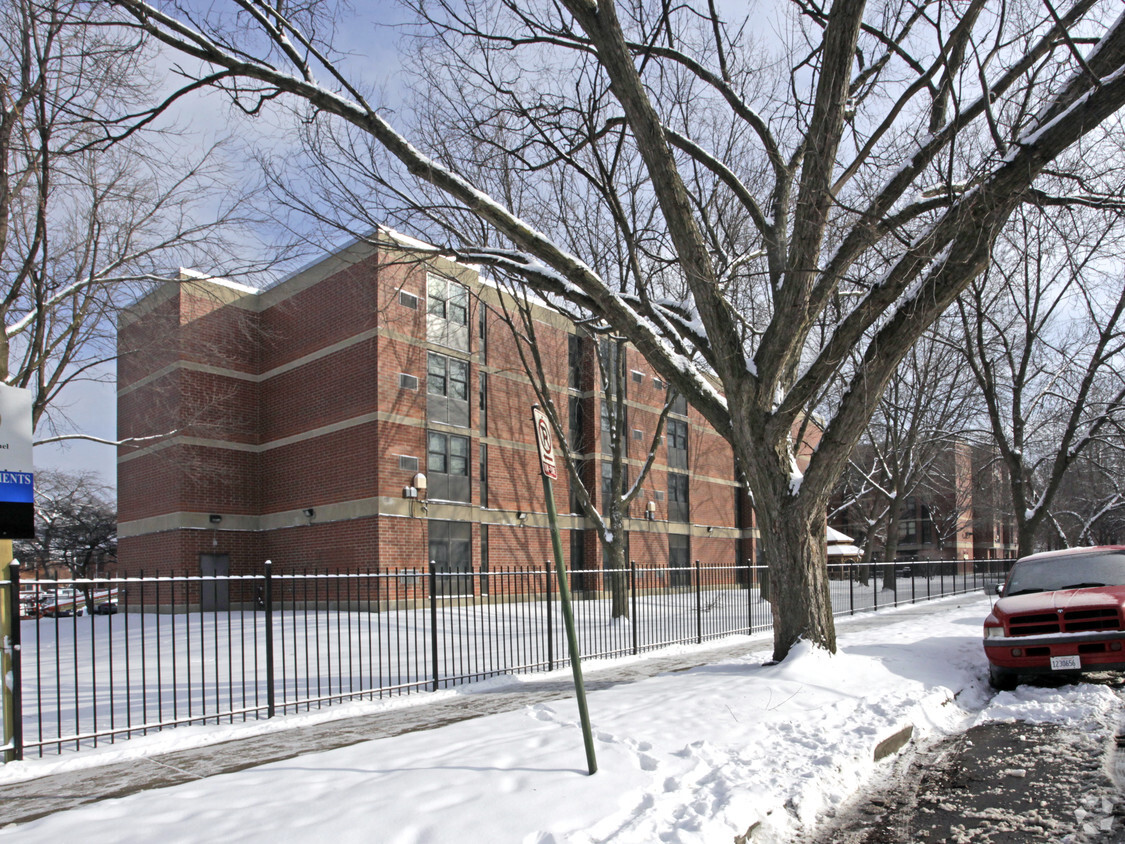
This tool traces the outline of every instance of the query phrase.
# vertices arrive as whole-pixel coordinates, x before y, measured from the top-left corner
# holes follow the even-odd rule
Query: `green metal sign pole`
[[[552,479],[558,477],[550,422],[538,405],[533,405],[532,412],[550,527],[554,554],[561,606],[563,611],[569,652],[575,684],[589,773],[593,775],[597,769],[592,732],[587,705],[578,644],[564,562],[557,515],[553,493]]]
[[[12,546],[10,541],[0,541],[0,574],[7,583],[10,589],[0,591],[0,638],[2,645],[0,652],[0,694],[2,698],[3,724],[2,747],[13,748],[16,731],[16,718],[14,679],[14,645],[18,630],[12,629],[19,625],[18,608],[18,593],[15,601],[10,600],[11,576]],[[3,751],[3,762],[9,762],[16,759],[15,749]],[[17,614],[13,618],[12,609],[14,605],[17,609]]]
[[[582,729],[589,774],[593,775],[597,770],[597,766],[591,724],[588,711],[578,644],[576,633],[569,589],[567,581],[556,509],[553,494],[553,487],[550,478],[544,474],[543,483],[552,539],[560,599],[565,622],[566,632]]]

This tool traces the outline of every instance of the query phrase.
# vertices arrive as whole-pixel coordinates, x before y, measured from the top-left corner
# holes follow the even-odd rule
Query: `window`
[[[683,535],[669,534],[669,555],[670,585],[677,587],[691,587],[690,551],[689,536]]]
[[[581,338],[576,334],[568,334],[568,385],[571,389],[582,390],[582,347]]]
[[[478,325],[478,341],[482,363],[486,361],[485,353],[487,346],[487,318],[488,308],[482,304],[478,308],[479,312]]]
[[[469,369],[466,361],[429,352],[427,372],[427,414],[428,420],[461,427],[469,427]]]
[[[571,588],[572,592],[582,592],[597,589],[597,576],[596,572],[587,571],[586,548],[586,530],[571,530],[570,535],[570,560]]]
[[[429,485],[429,497],[442,500],[468,501],[470,495],[469,472],[469,438],[430,431],[427,438],[427,473]]]
[[[653,377],[653,385],[654,389],[659,391],[664,389],[664,383],[658,378]]]
[[[600,420],[601,440],[602,450],[607,452],[611,450],[612,446],[612,433],[616,420],[617,408],[610,402],[603,399],[600,402]],[[627,408],[623,408],[624,424],[627,425],[628,421]]]
[[[687,416],[688,410],[686,399],[682,394],[676,394],[672,399],[672,403],[671,412],[681,416]]]
[[[582,511],[580,504],[578,490],[579,484],[569,479],[569,507],[571,513],[581,513]],[[590,461],[578,461],[576,465],[577,473],[583,485],[588,484],[589,480],[590,465]]]
[[[482,507],[488,507],[488,477],[487,446],[483,443],[479,443],[479,472],[480,494],[480,503]]]
[[[668,454],[668,466],[675,468],[688,469],[687,439],[688,435],[688,425],[685,420],[668,418],[666,423]]]
[[[634,383],[641,384],[643,383],[644,377],[643,373],[633,370],[631,372],[631,376]]]
[[[644,432],[639,429],[633,429],[633,440],[637,441],[641,441],[644,436]]]
[[[468,350],[468,291],[464,286],[431,273],[427,278],[427,339],[431,342],[462,350]]]
[[[478,376],[479,384],[479,403],[478,401],[480,437],[487,436],[487,374],[481,371]]]
[[[584,401],[576,396],[568,396],[568,444],[572,452],[582,453],[585,442],[585,420]]]
[[[668,503],[667,508],[669,521],[685,522],[689,521],[689,477],[685,474],[669,473]]]
[[[471,543],[471,527],[470,523],[430,520],[428,524],[429,539],[428,543],[429,559],[434,563],[437,576],[436,593],[443,595],[473,595],[473,585]]]

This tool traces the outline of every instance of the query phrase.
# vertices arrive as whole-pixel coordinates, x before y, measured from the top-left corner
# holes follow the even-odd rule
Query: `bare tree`
[[[897,560],[900,522],[905,502],[914,497],[925,499],[927,508],[937,507],[947,518],[966,515],[964,496],[957,493],[968,481],[958,477],[955,453],[964,440],[974,407],[974,396],[958,350],[947,341],[953,322],[943,319],[908,352],[891,379],[858,446],[849,472],[844,476],[851,486],[850,496],[845,488],[853,518],[868,525],[863,563],[872,561],[881,538],[883,560],[890,562]],[[893,588],[894,568],[885,568],[886,588]]]
[[[1108,437],[1119,442],[1121,421],[1125,415],[1125,287],[1121,286],[1120,249],[1121,223],[1113,216],[1078,214],[1069,209],[1054,214],[1022,209],[997,246],[997,257],[987,273],[971,285],[958,304],[964,329],[966,360],[982,391],[995,447],[1008,472],[1020,556],[1033,552],[1038,532],[1047,524],[1055,496],[1076,459]]]
[[[49,470],[36,473],[35,539],[16,541],[14,551],[20,559],[43,566],[54,564],[66,565],[74,579],[95,578],[101,565],[116,556],[117,517],[112,490],[90,473],[69,473]],[[93,611],[92,592],[88,584],[83,587],[89,613]]]
[[[231,236],[246,222],[239,185],[223,167],[218,145],[191,150],[188,140],[166,126],[163,130],[139,126],[132,113],[156,91],[149,78],[151,55],[134,35],[104,27],[101,13],[76,0],[14,0],[0,8],[0,325],[0,381],[33,391],[33,418],[41,442],[84,435],[58,434],[82,423],[66,419],[63,407],[53,407],[61,391],[74,381],[112,378],[107,363],[116,357],[114,319],[118,308],[154,279],[175,278],[179,266],[200,262],[211,268],[233,253]]]
[[[601,448],[585,439],[586,424],[571,419],[570,407],[560,408],[551,389],[544,360],[545,349],[537,337],[532,309],[526,297],[512,289],[512,299],[517,313],[504,310],[504,318],[517,342],[518,353],[540,404],[551,423],[556,440],[569,446],[557,451],[562,455],[574,499],[580,512],[593,522],[603,553],[611,601],[611,619],[629,617],[629,596],[626,572],[628,567],[626,519],[652,468],[674,397],[668,397],[658,417],[642,459],[630,478],[629,449],[631,428],[627,414],[626,390],[627,382],[625,341],[599,326],[589,326],[587,330],[593,342],[591,352],[596,362]],[[600,450],[603,472],[596,475],[589,471],[588,455]]]
[[[867,4],[861,0],[840,0],[827,8],[799,0],[782,8],[784,36],[770,53],[753,39],[764,27],[726,22],[712,5],[570,0],[484,4],[424,3],[416,9],[438,40],[462,120],[445,123],[459,134],[451,141],[416,129],[411,140],[392,126],[322,36],[334,10],[318,3],[283,8],[261,0],[231,0],[204,10],[190,3],[107,0],[128,23],[202,64],[189,86],[205,81],[227,90],[245,110],[256,111],[282,95],[349,124],[414,179],[394,179],[379,160],[371,162],[390,195],[404,200],[448,240],[441,253],[511,272],[544,295],[558,296],[602,319],[634,346],[730,443],[751,487],[772,583],[775,655],[781,659],[800,637],[835,650],[824,541],[828,498],[902,356],[989,262],[993,244],[1012,212],[1024,203],[1099,202],[1116,187],[1093,148],[1110,133],[1101,128],[1125,102],[1125,31],[1114,3],[1080,0],[1062,11],[1032,0]],[[614,224],[612,236],[632,259],[653,262],[652,286],[624,290],[597,272],[586,253],[571,250],[557,228],[537,225],[461,171],[460,156],[505,158],[523,178],[512,190],[536,192],[552,168],[588,188]],[[815,410],[825,420],[819,442],[802,472],[795,447]],[[594,148],[633,164],[611,179],[590,158]],[[636,200],[659,211],[652,220],[630,212]]]
[[[1048,516],[1049,526],[1040,531],[1040,539],[1049,546],[1067,547],[1120,544],[1125,541],[1125,454],[1120,436],[1092,442],[1076,459],[1065,475],[1054,497]],[[1050,530],[1056,536],[1042,536]]]

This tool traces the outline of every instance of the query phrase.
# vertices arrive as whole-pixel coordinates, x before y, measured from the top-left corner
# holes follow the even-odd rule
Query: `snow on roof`
[[[261,292],[259,289],[245,285],[220,277],[207,274],[193,269],[180,267],[179,270],[179,280],[183,281],[192,280],[197,280],[204,281],[233,290],[238,292],[257,295]]]
[[[826,527],[826,535],[828,543],[848,543],[852,541],[852,537],[848,536],[841,532],[830,527]]]

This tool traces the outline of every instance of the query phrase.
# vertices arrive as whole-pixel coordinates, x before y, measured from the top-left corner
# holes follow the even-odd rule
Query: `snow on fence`
[[[83,749],[175,726],[264,718],[350,700],[435,690],[500,675],[552,670],[568,665],[562,615],[551,565],[484,572],[447,571],[437,567],[370,572],[268,573],[223,577],[130,577],[98,579],[97,590],[113,589],[117,603],[103,614],[30,619],[21,622],[20,683],[15,698],[22,738],[15,757]],[[578,637],[583,658],[614,658],[681,643],[694,643],[766,630],[773,624],[768,601],[761,594],[767,570],[748,566],[700,566],[631,568],[620,572],[569,572]],[[994,587],[1005,576],[1010,560],[830,565],[830,588],[835,614],[845,615]],[[49,591],[94,587],[87,581],[24,580],[22,595],[38,602]]]

